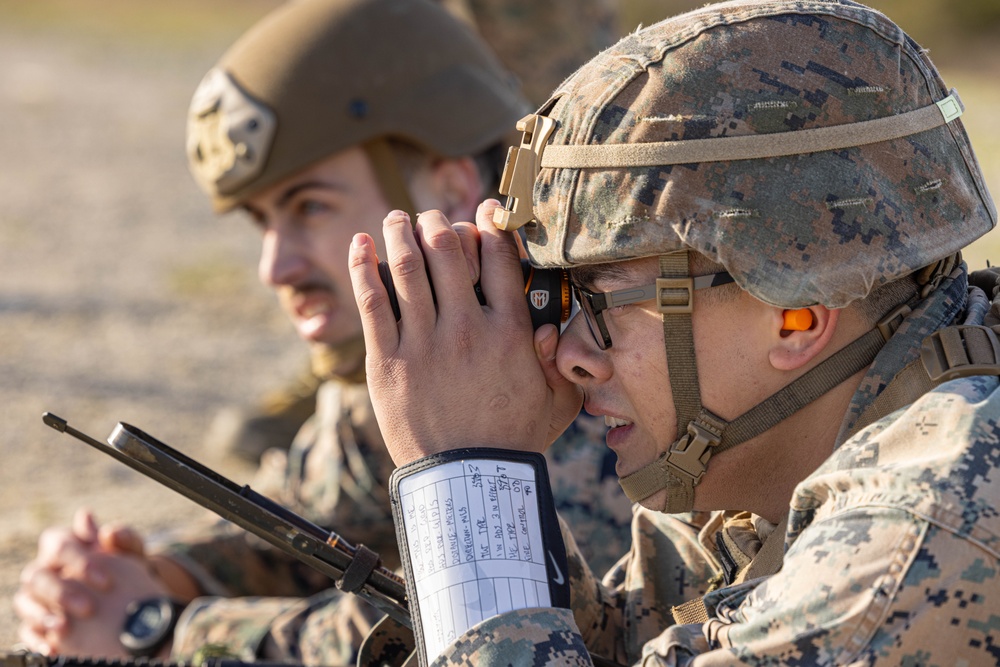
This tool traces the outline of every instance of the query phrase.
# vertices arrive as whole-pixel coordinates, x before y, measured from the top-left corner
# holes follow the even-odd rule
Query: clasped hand
[[[166,595],[185,602],[198,594],[197,585],[180,567],[163,557],[146,555],[143,538],[131,528],[118,524],[99,526],[90,511],[80,510],[75,514],[72,527],[47,529],[40,538],[38,556],[22,570],[19,590],[14,597],[14,609],[20,619],[19,637],[30,649],[45,654],[61,654],[108,657],[128,657],[118,638],[124,625],[125,611],[130,602],[150,597]]]
[[[378,261],[373,240],[365,234],[355,235],[350,252],[350,271],[364,330],[368,384],[379,425],[394,462],[399,466],[428,455],[462,447],[491,447],[542,452],[578,414],[583,399],[578,388],[560,375],[554,364],[559,331],[551,324],[532,331],[515,235],[495,229],[491,216],[500,203],[490,199],[479,206],[476,223],[451,224],[439,210],[422,213],[412,227],[408,214],[395,210],[385,218],[383,229],[387,256],[402,314],[397,324],[376,267]],[[472,288],[478,278],[488,305],[481,307]]]

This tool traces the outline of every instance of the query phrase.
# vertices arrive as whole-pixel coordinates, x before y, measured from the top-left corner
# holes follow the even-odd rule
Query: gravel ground
[[[234,463],[214,461],[199,449],[212,417],[223,406],[247,402],[300,367],[306,355],[268,292],[255,281],[258,235],[241,219],[215,220],[187,172],[182,147],[187,102],[201,76],[238,33],[278,0],[218,0],[204,5],[228,10],[200,23],[169,22],[185,12],[210,12],[194,0],[131,4],[109,0],[0,0],[0,391],[0,649],[17,641],[10,601],[20,568],[33,554],[38,533],[46,526],[67,523],[77,505],[91,506],[101,519],[123,519],[151,533],[201,513],[193,504],[78,442],[44,427],[39,415],[50,410],[101,440],[121,421],[130,422],[243,482],[250,471]],[[967,121],[985,164],[991,188],[1000,193],[1000,146],[987,117],[1000,103],[1000,76],[982,76],[983,58],[977,58],[978,71],[954,75],[969,110]],[[130,10],[116,23],[104,11],[113,6],[162,12],[154,21]],[[988,248],[980,243],[973,257],[980,263]],[[44,6],[64,13],[44,14]]]

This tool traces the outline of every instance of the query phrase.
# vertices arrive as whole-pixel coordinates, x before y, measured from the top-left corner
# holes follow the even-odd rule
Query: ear
[[[484,189],[479,170],[474,160],[468,157],[460,158],[437,158],[411,181],[411,195],[419,210],[440,209],[451,222],[475,220],[476,209],[484,194]]]
[[[785,371],[792,371],[803,367],[819,357],[828,346],[836,331],[839,320],[840,311],[818,305],[807,308],[812,317],[812,325],[806,330],[791,330],[785,329],[784,309],[772,308],[770,327],[772,333],[769,354],[769,361],[776,370]]]

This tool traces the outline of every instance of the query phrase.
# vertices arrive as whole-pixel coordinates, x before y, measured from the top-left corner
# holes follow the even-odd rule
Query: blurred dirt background
[[[122,519],[153,533],[202,513],[198,507],[82,444],[45,427],[39,416],[49,410],[100,440],[120,421],[132,423],[243,483],[252,472],[243,464],[213,459],[201,446],[207,429],[219,408],[248,402],[284,381],[305,364],[305,353],[269,293],[255,280],[258,234],[238,216],[216,220],[187,172],[183,150],[186,106],[199,80],[231,41],[279,0],[0,0],[0,649],[16,643],[16,624],[10,605],[19,570],[34,553],[38,534],[45,526],[68,523],[76,506],[90,505],[103,520]],[[871,3],[899,21],[934,57],[967,106],[966,123],[994,193],[1000,193],[1000,140],[994,126],[1000,93],[1000,0],[886,0]],[[702,2],[622,0],[622,32]],[[1000,261],[1000,231],[977,243],[969,263],[978,267],[989,255]]]

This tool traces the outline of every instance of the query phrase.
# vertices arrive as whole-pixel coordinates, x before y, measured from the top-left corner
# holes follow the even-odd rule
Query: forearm
[[[232,524],[217,520],[202,524],[183,533],[171,535],[172,540],[161,543],[153,552],[175,565],[196,583],[199,594],[231,597],[242,596],[282,596],[301,597],[308,596],[332,585],[328,578]]]
[[[178,562],[169,556],[155,553],[148,558],[150,566],[156,576],[168,590],[171,597],[185,603],[189,602],[204,593],[198,581]]]

